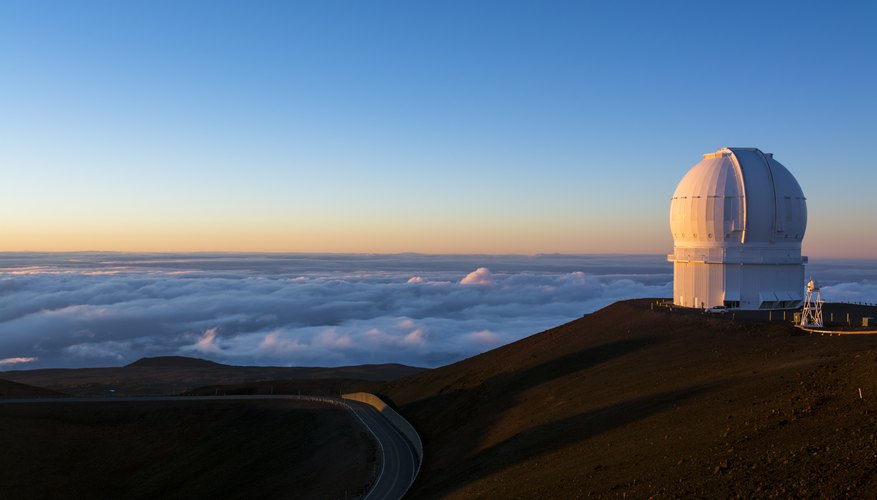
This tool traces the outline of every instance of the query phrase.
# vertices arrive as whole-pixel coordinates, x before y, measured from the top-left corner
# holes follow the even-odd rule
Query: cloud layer
[[[563,323],[621,299],[636,297],[666,297],[672,294],[672,269],[657,257],[581,257],[559,256],[515,257],[460,256],[331,256],[67,254],[58,255],[4,254],[0,262],[0,369],[78,366],[116,366],[150,355],[190,355],[235,364],[322,366],[393,362],[432,367],[449,363]],[[857,293],[877,301],[877,284],[838,284],[824,288],[851,297]]]

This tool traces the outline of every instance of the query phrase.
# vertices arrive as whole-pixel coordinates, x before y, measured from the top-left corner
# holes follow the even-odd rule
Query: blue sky
[[[0,250],[230,250],[259,251],[664,253],[672,250],[668,224],[669,198],[682,175],[706,153],[723,146],[756,146],[772,153],[797,176],[809,201],[810,223],[803,250],[815,256],[870,257],[877,255],[875,167],[870,148],[877,136],[877,70],[873,62],[877,41],[877,4],[870,2],[807,3],[588,2],[80,2],[6,1],[0,4],[0,240]]]

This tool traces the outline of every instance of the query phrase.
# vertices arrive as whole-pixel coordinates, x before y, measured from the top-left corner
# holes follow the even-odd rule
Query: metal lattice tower
[[[821,298],[820,290],[815,281],[811,279],[807,284],[806,290],[805,301],[801,316],[800,326],[805,327],[813,327],[822,328],[824,325],[823,320],[822,307],[824,302]]]

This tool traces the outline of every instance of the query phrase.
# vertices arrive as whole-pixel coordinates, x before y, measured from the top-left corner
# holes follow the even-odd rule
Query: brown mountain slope
[[[66,395],[52,390],[51,390],[19,383],[6,380],[0,379],[0,398],[28,398],[51,397],[62,397]]]
[[[877,491],[877,361],[877,336],[828,337],[801,335],[788,324],[743,322],[651,309],[649,300],[621,302],[570,323],[461,362],[388,383],[382,390],[421,433],[426,455],[421,475],[412,491],[415,497],[533,497],[550,498],[626,494],[641,497],[652,495],[846,495]]]

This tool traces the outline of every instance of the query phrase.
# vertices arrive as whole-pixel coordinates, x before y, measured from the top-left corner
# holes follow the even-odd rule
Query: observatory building
[[[805,232],[807,219],[806,201],[798,183],[791,173],[770,155],[755,148],[723,148],[713,153],[705,154],[702,160],[689,170],[677,187],[671,202],[670,223],[675,251],[667,257],[674,265],[674,304],[678,306],[704,308],[719,306],[743,309],[787,309],[800,307],[803,301],[804,268],[807,258],[801,256],[801,243]]]

